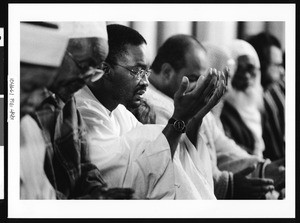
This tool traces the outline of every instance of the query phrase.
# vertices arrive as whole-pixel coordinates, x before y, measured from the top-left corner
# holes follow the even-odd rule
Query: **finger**
[[[222,95],[222,86],[219,82],[216,88],[212,93],[212,94],[209,99],[208,103],[210,108],[214,107],[218,102]]]
[[[203,75],[200,76],[197,81],[196,86],[200,88],[204,86],[204,87],[207,86],[207,85],[209,82],[211,78],[212,68],[209,69],[207,74]]]
[[[225,88],[223,84],[219,84],[219,85],[213,94],[209,102],[207,102],[211,105],[208,105],[212,108],[217,104],[218,104],[220,100],[224,94],[225,92]]]
[[[260,178],[250,178],[252,179],[248,179],[251,184],[251,185],[255,186],[260,185],[274,185],[274,181],[272,179],[262,178],[264,179]]]
[[[228,80],[230,69],[226,66],[224,70],[225,80],[226,87],[228,84]]]
[[[249,190],[251,190],[251,193],[266,193],[271,191],[275,189],[276,188],[272,185],[260,185],[262,186],[257,186],[253,187]]]
[[[249,174],[255,170],[255,165],[248,167],[244,169],[237,173],[244,176],[245,176]]]
[[[178,90],[177,90],[176,94],[180,96],[184,95],[186,91],[187,90],[189,85],[189,81],[187,77],[185,75],[182,79],[181,83]]]
[[[205,87],[203,92],[199,92],[198,95],[206,98],[207,97],[209,98],[206,100],[210,100],[209,99],[213,94],[215,90],[218,83],[218,81],[217,83],[218,77],[216,69],[211,69],[211,71],[208,76],[211,78],[207,78]]]
[[[226,71],[222,72],[220,71],[221,80],[223,81],[225,86],[227,86],[226,73],[225,75]]]

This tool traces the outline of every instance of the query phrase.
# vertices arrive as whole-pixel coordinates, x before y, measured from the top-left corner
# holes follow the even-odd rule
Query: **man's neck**
[[[100,103],[111,112],[119,105],[119,102],[113,99],[112,94],[111,92],[105,90],[106,88],[102,86],[98,87],[100,86],[94,87],[96,86],[88,86],[91,91]]]
[[[174,98],[169,95],[171,94],[168,94],[166,90],[166,86],[164,86],[162,85],[162,81],[161,79],[157,77],[158,78],[153,78],[153,75],[157,75],[155,74],[154,74],[150,76],[149,81],[152,86],[153,86],[162,93],[167,96],[171,98],[172,99]]]

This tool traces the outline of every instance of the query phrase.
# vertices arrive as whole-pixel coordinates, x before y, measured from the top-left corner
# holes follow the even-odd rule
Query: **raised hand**
[[[189,84],[188,78],[183,76],[182,82],[178,90],[174,96],[174,104],[175,108],[173,116],[174,118],[182,120],[188,123],[188,121],[202,109],[203,109],[208,102],[208,98],[209,98],[213,95],[215,90],[218,85],[218,75],[216,71],[211,71],[207,76],[200,76],[198,80],[195,88],[188,92],[187,91]]]
[[[198,113],[197,116],[199,116],[199,118],[203,118],[215,105],[219,103],[220,100],[226,91],[227,86],[228,82],[229,70],[226,66],[224,72],[218,71],[215,69],[211,69],[210,73],[212,74],[210,75],[217,75],[217,85],[212,94],[208,96],[205,100],[206,100],[206,104],[203,107]],[[199,77],[199,80],[197,81],[202,81]]]

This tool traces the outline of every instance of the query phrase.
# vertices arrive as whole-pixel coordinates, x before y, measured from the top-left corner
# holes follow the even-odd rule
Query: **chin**
[[[133,109],[138,108],[141,104],[141,100],[136,100],[132,101],[129,105],[131,109]]]

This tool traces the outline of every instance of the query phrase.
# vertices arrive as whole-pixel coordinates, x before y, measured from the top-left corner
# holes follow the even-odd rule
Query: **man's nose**
[[[145,86],[148,87],[149,85],[149,80],[147,76],[148,75],[145,75],[141,78],[140,83],[140,84]]]
[[[281,66],[283,65],[279,66],[279,69],[280,75],[285,75],[285,70],[283,66]]]

